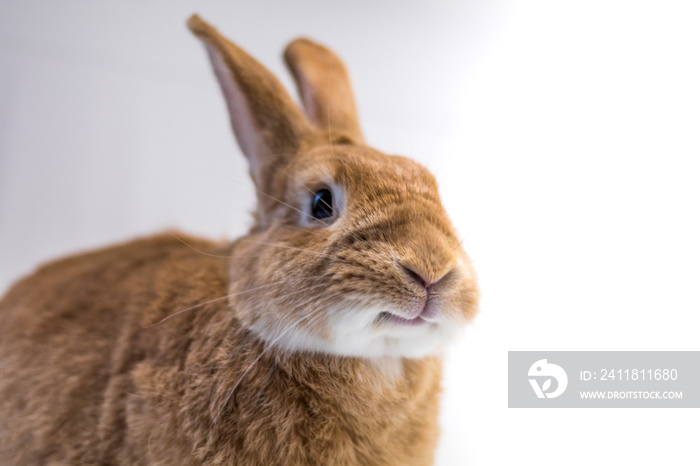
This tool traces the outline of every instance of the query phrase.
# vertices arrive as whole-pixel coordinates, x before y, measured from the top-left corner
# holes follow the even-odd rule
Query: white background
[[[367,141],[382,150],[411,156],[427,165],[438,177],[444,201],[478,270],[483,294],[482,313],[459,346],[452,351],[446,373],[440,465],[698,464],[698,410],[516,410],[507,408],[507,350],[699,350],[700,304],[700,169],[700,16],[696,2],[545,1],[363,2],[266,1],[262,2],[50,2],[1,0],[0,5],[0,291],[43,260],[170,227],[219,238],[245,233],[254,200],[244,161],[231,135],[223,102],[201,45],[186,30],[184,20],[195,10],[255,56],[293,88],[279,55],[287,41],[303,34],[330,45],[346,60],[353,78]]]

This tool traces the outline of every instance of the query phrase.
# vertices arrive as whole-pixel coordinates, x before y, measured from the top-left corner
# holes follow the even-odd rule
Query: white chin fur
[[[450,343],[460,332],[461,326],[443,321],[415,326],[409,326],[390,324],[374,325],[375,320],[381,311],[376,309],[346,309],[331,313],[330,324],[333,337],[328,340],[295,328],[288,328],[284,331],[276,334],[260,329],[253,330],[267,342],[292,351],[308,351],[336,355],[369,358],[397,357],[418,358],[439,354],[443,346]]]

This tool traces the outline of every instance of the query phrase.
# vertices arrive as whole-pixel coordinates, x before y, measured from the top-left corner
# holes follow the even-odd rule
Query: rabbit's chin
[[[297,352],[314,352],[334,355],[367,358],[372,359],[390,357],[422,358],[441,354],[444,347],[453,341],[462,334],[463,326],[458,323],[444,320],[416,322],[404,322],[383,318],[388,313],[383,309],[349,309],[345,308],[329,312],[330,336],[326,338],[299,330],[292,330],[283,335],[259,330],[255,332],[266,341],[284,349]]]

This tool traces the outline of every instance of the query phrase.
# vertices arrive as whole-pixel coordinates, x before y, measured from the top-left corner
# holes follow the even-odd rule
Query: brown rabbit
[[[441,371],[440,348],[463,329],[476,312],[478,294],[474,272],[440,202],[436,182],[426,169],[405,157],[384,155],[364,144],[345,67],[330,50],[305,38],[291,42],[284,57],[296,80],[306,116],[299,110],[273,74],[195,15],[188,26],[205,44],[227,103],[236,137],[248,160],[259,197],[254,224],[247,235],[224,245],[175,233],[167,233],[50,263],[15,285],[0,302],[0,463],[5,464],[221,464],[260,465],[431,464],[439,435],[437,421]]]

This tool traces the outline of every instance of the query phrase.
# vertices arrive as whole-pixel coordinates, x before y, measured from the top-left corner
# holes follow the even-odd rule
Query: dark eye
[[[333,216],[333,199],[331,191],[327,189],[320,189],[315,194],[313,199],[311,208],[312,216],[317,219],[325,219]]]

